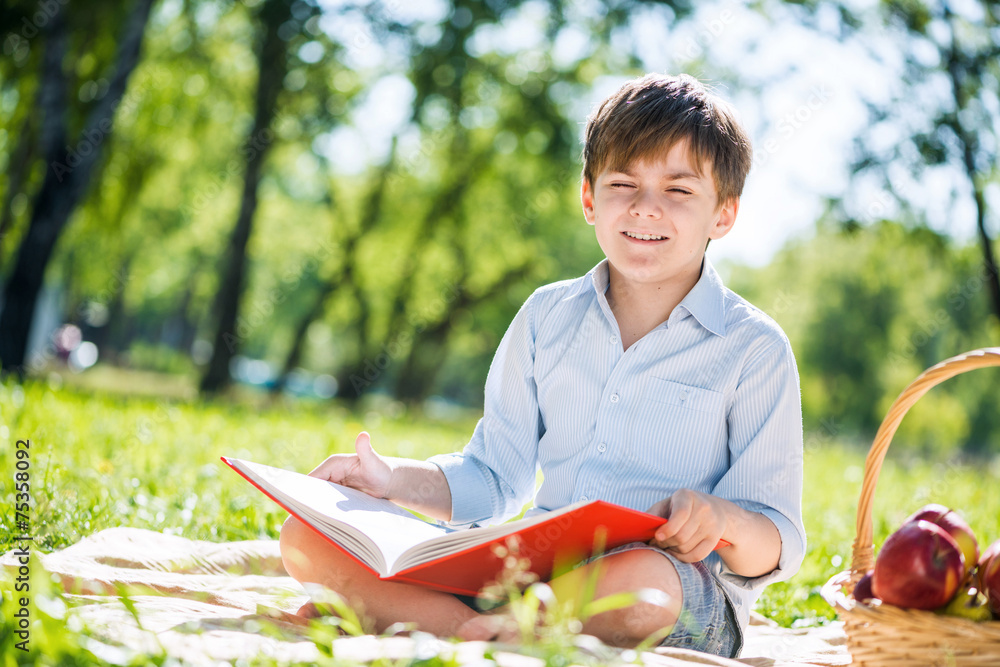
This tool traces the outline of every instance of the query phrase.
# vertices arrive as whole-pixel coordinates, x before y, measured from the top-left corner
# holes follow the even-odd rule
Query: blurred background
[[[592,106],[628,78],[650,71],[694,74],[736,105],[755,142],[755,158],[734,232],[708,250],[729,285],[777,320],[789,335],[799,363],[806,427],[813,439],[870,437],[898,392],[927,366],[970,349],[1000,344],[1000,294],[995,257],[1000,191],[997,158],[1000,80],[1000,3],[979,1],[650,2],[635,0],[467,0],[358,2],[331,0],[15,0],[0,7],[0,364],[9,379],[187,399],[245,396],[443,414],[481,406],[483,381],[496,345],[521,302],[539,285],[583,274],[602,258],[579,207],[581,133]],[[928,395],[897,437],[919,450],[1000,452],[1000,380],[995,373],[971,373]]]

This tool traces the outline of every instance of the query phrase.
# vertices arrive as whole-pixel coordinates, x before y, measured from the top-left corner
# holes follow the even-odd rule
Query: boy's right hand
[[[357,437],[355,443],[356,454],[335,454],[330,456],[308,474],[313,477],[351,487],[378,498],[386,498],[393,469],[389,462],[374,451],[370,442],[370,435],[363,431]]]

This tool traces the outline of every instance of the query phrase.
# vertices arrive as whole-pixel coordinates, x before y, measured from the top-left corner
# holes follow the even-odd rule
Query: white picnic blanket
[[[59,577],[71,615],[77,617],[105,646],[143,653],[162,652],[191,664],[216,664],[266,655],[285,661],[315,662],[323,655],[307,634],[309,625],[293,614],[308,598],[302,586],[283,571],[277,541],[263,540],[220,543],[193,540],[148,530],[125,527],[103,530],[63,550],[39,555],[44,569]],[[679,665],[702,664],[725,666],[789,667],[805,665],[844,665],[850,662],[841,623],[806,629],[784,629],[758,617],[749,629],[742,657],[735,661],[678,649],[659,649],[640,656],[649,665]],[[452,643],[420,632],[407,637],[343,637],[334,639],[332,649],[335,658],[365,663],[380,659],[402,659],[440,654],[454,655],[461,664],[481,664],[488,649],[499,667],[537,667],[541,660],[518,653],[517,646],[491,646],[483,642]],[[580,648],[612,663],[621,653],[590,637],[580,636]],[[13,551],[0,557],[1,565],[16,569],[19,564]],[[134,606],[134,615],[119,597],[124,587]]]

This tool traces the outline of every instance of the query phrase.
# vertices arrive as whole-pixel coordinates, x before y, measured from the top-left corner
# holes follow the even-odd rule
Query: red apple
[[[987,550],[980,561],[978,574],[980,590],[987,598],[989,607],[994,616],[1000,618],[1000,540],[996,540]]]
[[[872,581],[873,594],[884,602],[900,607],[932,610],[947,604],[956,593],[964,578],[965,570],[964,558],[956,541],[941,527],[928,521],[919,520],[905,524],[887,538],[877,556]]]
[[[867,604],[871,602],[875,597],[872,588],[872,581],[873,571],[870,570],[860,578],[855,587],[853,593],[855,601]]]
[[[983,576],[991,559],[1000,552],[1000,538],[989,546],[983,553],[979,559],[977,573],[977,585],[980,591],[986,593],[986,585]]]
[[[928,504],[918,510],[904,521],[904,523],[920,520],[927,520],[941,527],[957,542],[964,557],[966,574],[970,573],[975,567],[980,558],[978,542],[971,528],[967,523],[958,513],[943,505],[937,504]]]

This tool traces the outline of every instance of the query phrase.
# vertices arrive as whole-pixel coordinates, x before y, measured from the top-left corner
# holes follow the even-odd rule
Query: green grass
[[[374,445],[382,453],[419,458],[462,448],[471,433],[476,415],[470,414],[451,421],[433,420],[388,403],[381,410],[356,413],[330,403],[281,401],[269,403],[257,395],[234,401],[202,402],[183,397],[167,398],[144,397],[35,381],[24,386],[0,385],[0,549],[7,551],[15,534],[13,480],[17,440],[30,438],[31,530],[39,550],[60,549],[104,528],[123,525],[168,531],[194,539],[221,541],[277,537],[285,513],[222,464],[218,457],[228,455],[307,471],[331,452],[348,451],[361,428],[371,431]],[[834,616],[818,590],[833,574],[848,567],[866,446],[853,446],[827,438],[807,437],[804,512],[810,547],[800,572],[790,581],[767,587],[758,604],[758,611],[785,625],[822,622]],[[1000,494],[996,493],[1000,461],[928,461],[907,457],[904,446],[894,444],[876,490],[874,527],[876,545],[909,513],[925,502],[941,502],[956,507],[975,529],[983,546],[1000,537]],[[155,393],[156,376],[146,376],[149,393]]]

